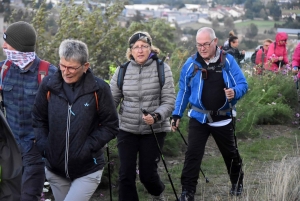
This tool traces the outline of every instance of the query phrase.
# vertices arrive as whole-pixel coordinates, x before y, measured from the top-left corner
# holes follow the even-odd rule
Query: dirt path
[[[214,175],[208,175],[210,182],[206,184],[202,175],[200,175],[197,188],[197,192],[195,197],[195,201],[231,201],[235,200],[244,201],[257,201],[261,199],[251,199],[250,195],[252,196],[266,183],[270,181],[270,172],[274,171],[274,167],[278,167],[281,162],[280,161],[272,162],[268,162],[257,164],[250,164],[244,161],[244,166],[245,178],[244,183],[245,187],[243,196],[239,198],[229,196],[229,190],[231,186],[228,176],[225,169],[225,164],[221,164],[225,172],[218,176]],[[258,126],[262,133],[261,138],[273,138],[281,136],[290,136],[296,132],[300,132],[295,126],[273,125],[267,125],[265,126]],[[214,156],[220,156],[220,153],[213,139],[210,137],[207,143],[204,157],[208,158]],[[97,189],[90,201],[110,201],[109,196],[109,190]],[[174,165],[183,164],[184,160],[184,152],[179,157],[173,158],[166,157],[166,159],[169,171]],[[173,178],[178,196],[180,195],[181,191],[179,182],[179,178]],[[300,164],[299,158],[290,158],[285,159],[286,163],[296,162]],[[174,201],[175,199],[173,192],[168,192],[167,195],[169,201]],[[161,161],[159,170],[162,175],[166,175],[162,162]],[[45,198],[51,199],[53,201],[54,199],[51,193],[45,193]],[[238,139],[238,143],[242,141],[250,141],[253,139]],[[163,183],[169,183],[168,179]],[[117,201],[116,196],[112,200]],[[117,191],[114,188],[114,193]]]

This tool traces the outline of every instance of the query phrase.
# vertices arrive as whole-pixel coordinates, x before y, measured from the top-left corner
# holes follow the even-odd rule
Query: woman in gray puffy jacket
[[[129,45],[126,55],[130,62],[127,67],[123,82],[122,88],[117,85],[120,66],[115,72],[110,83],[112,93],[116,107],[120,104],[119,115],[119,124],[120,130],[117,136],[120,162],[119,177],[119,201],[139,201],[135,183],[137,160],[140,179],[147,190],[152,196],[152,200],[165,200],[163,194],[165,186],[161,181],[157,171],[160,155],[155,138],[150,128],[151,125],[157,137],[160,147],[163,146],[166,133],[171,130],[170,126],[169,117],[173,109],[175,100],[175,92],[171,69],[165,62],[164,65],[165,82],[161,89],[158,75],[157,66],[157,61],[160,50],[152,44],[152,39],[149,33],[138,31],[129,38]],[[142,113],[141,108],[145,109],[150,114],[146,115]]]

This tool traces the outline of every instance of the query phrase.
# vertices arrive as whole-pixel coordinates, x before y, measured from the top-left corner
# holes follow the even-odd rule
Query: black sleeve
[[[46,86],[48,81],[49,77],[45,78],[44,78],[39,88],[34,102],[32,114],[32,123],[35,135],[35,142],[37,147],[42,155],[44,155],[44,151],[46,146],[47,139],[49,131],[48,120],[48,105],[47,94],[48,90]]]
[[[103,147],[111,140],[115,138],[117,135],[119,131],[119,123],[117,111],[114,102],[109,85],[103,81],[102,80],[100,81],[101,87],[100,91],[97,92],[98,96],[98,102],[99,108],[98,115],[100,124],[99,124],[98,128],[93,131],[89,137],[87,143],[90,145],[88,145],[92,151],[97,151]]]

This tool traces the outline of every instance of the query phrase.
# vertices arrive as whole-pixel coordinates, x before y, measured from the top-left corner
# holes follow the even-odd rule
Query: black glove
[[[156,113],[150,113],[150,114],[153,118],[154,119],[154,123],[155,123],[161,119],[161,118],[160,114]]]
[[[172,117],[173,121],[172,126],[176,126],[176,122],[180,119],[180,116],[178,115],[173,115]]]

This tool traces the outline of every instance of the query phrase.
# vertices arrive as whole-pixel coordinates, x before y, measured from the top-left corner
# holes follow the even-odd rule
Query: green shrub
[[[255,130],[256,125],[263,124],[280,124],[285,123],[291,120],[293,116],[293,108],[297,103],[296,92],[296,88],[291,75],[286,75],[270,73],[265,73],[267,74],[262,77],[255,76],[251,77],[247,77],[249,88],[247,94],[240,100],[236,106],[237,110],[237,125],[236,130],[237,134],[244,135],[256,135],[259,133]]]

